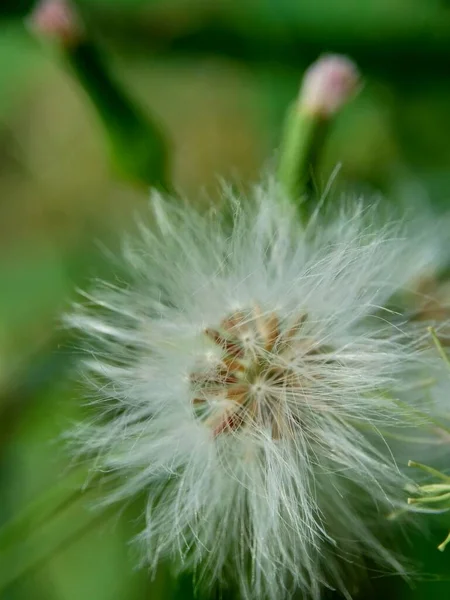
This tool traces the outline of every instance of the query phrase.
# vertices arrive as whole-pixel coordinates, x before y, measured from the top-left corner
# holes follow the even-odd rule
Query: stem
[[[280,150],[280,157],[278,169],[278,178],[287,196],[299,205],[302,216],[306,218],[305,203],[307,193],[311,191],[311,178],[326,131],[326,121],[318,116],[305,112],[297,103],[289,109],[286,119],[284,133]]]
[[[125,91],[109,70],[101,53],[92,42],[84,40],[66,50],[67,57],[74,73],[92,101],[103,124],[109,140],[113,162],[120,172],[127,178],[165,190],[170,189],[168,171],[168,151],[165,140],[157,124],[145,115]]]

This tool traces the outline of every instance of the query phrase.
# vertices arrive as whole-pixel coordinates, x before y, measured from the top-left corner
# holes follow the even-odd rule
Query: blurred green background
[[[170,138],[173,155],[172,174],[176,187],[192,201],[202,205],[217,197],[219,178],[230,179],[244,189],[272,166],[287,104],[295,97],[304,68],[322,52],[341,52],[355,58],[365,78],[363,92],[343,110],[333,125],[316,178],[317,188],[323,188],[337,162],[343,163],[336,185],[373,192],[414,204],[418,199],[429,202],[437,213],[450,205],[450,2],[442,0],[213,0],[78,0],[90,31],[105,53],[110,66],[144,108],[163,125]],[[71,464],[60,435],[80,414],[81,386],[73,383],[77,345],[59,325],[59,316],[75,297],[74,289],[108,270],[100,245],[115,247],[118,231],[131,222],[136,211],[145,207],[149,193],[120,180],[110,168],[102,128],[93,107],[55,47],[33,39],[22,23],[33,3],[25,0],[2,0],[0,14],[0,523],[8,523],[27,505],[57,485],[63,488]],[[9,531],[7,545],[0,529],[0,600],[129,600],[194,597],[190,578],[174,581],[164,565],[152,583],[145,570],[135,571],[135,553],[128,541],[138,530],[138,505],[108,517],[86,510],[86,498],[61,509],[50,524],[31,522]],[[428,538],[411,533],[404,552],[425,566],[413,587],[393,578],[374,578],[360,596],[412,599],[450,598],[450,551],[442,555],[435,550],[443,532],[438,525]],[[50,499],[34,512],[44,516],[54,501]]]

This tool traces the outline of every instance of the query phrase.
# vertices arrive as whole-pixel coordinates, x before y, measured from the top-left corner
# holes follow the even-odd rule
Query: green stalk
[[[66,55],[73,72],[91,100],[104,127],[109,143],[112,162],[121,175],[135,182],[156,187],[165,190],[170,190],[168,161],[169,152],[163,135],[157,124],[141,111],[110,71],[100,51],[87,39],[66,48]]]
[[[278,179],[284,191],[291,200],[298,204],[302,217],[307,218],[307,200],[312,191],[312,177],[319,158],[321,148],[325,139],[327,130],[327,122],[323,117],[306,112],[296,102],[288,111],[286,118],[284,132],[280,149],[280,156],[278,168]]]

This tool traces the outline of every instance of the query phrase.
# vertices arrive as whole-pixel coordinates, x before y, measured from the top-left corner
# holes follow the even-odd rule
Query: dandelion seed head
[[[292,435],[301,418],[296,412],[296,408],[300,408],[299,398],[307,393],[308,380],[295,365],[295,359],[302,357],[306,360],[320,354],[321,350],[311,338],[298,336],[306,317],[302,312],[286,324],[273,312],[265,314],[256,304],[251,310],[234,312],[220,322],[219,329],[207,328],[204,333],[221,352],[220,359],[209,350],[205,356],[205,365],[191,374],[191,383],[194,411],[203,422],[212,429],[214,436],[247,428],[262,429],[275,439]],[[319,360],[328,360],[325,348]]]
[[[154,567],[164,556],[176,562],[181,570],[195,569],[200,583],[234,582],[243,598],[278,600],[298,589],[316,600],[327,586],[340,589],[347,597],[353,571],[360,571],[368,560],[377,559],[384,567],[402,572],[404,568],[380,538],[380,521],[407,502],[403,489],[407,481],[399,466],[395,434],[409,430],[413,439],[419,423],[417,408],[426,413],[418,384],[434,371],[423,322],[413,322],[391,303],[397,293],[424,274],[436,260],[430,231],[411,236],[403,225],[376,226],[375,212],[354,201],[331,218],[317,213],[306,227],[299,223],[293,206],[284,201],[276,184],[257,187],[250,200],[228,195],[232,224],[217,214],[201,214],[187,205],[177,207],[158,195],[153,198],[155,224],[139,226],[139,235],[124,244],[122,271],[117,272],[116,283],[99,283],[66,320],[87,335],[85,374],[93,388],[94,417],[76,430],[75,441],[84,453],[95,456],[95,468],[114,479],[116,486],[104,502],[121,501],[143,493],[147,499],[145,524],[138,538],[146,562]]]

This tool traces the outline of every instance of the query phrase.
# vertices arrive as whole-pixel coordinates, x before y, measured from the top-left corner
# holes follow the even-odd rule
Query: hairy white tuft
[[[140,537],[151,565],[165,556],[177,560],[181,569],[194,569],[207,583],[235,580],[243,598],[280,600],[299,587],[305,594],[318,599],[324,587],[338,588],[349,597],[348,573],[372,558],[397,571],[403,568],[384,546],[378,533],[386,515],[402,504],[405,478],[395,460],[397,441],[389,443],[400,427],[418,427],[427,409],[421,405],[421,383],[429,378],[432,362],[426,346],[426,328],[397,311],[393,298],[423,275],[435,258],[425,232],[410,239],[399,224],[380,227],[372,224],[376,212],[354,203],[331,220],[317,214],[305,228],[299,224],[294,207],[280,200],[278,190],[273,185],[257,188],[251,201],[229,197],[230,219],[211,213],[203,216],[188,206],[177,207],[156,194],[152,197],[153,226],[140,225],[140,238],[124,243],[124,269],[114,284],[102,283],[84,296],[86,301],[67,317],[68,324],[88,334],[85,368],[94,389],[95,417],[76,431],[82,450],[96,456],[95,469],[115,477],[116,489],[106,500],[112,502],[144,493],[148,497],[145,527]]]

